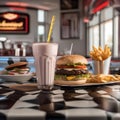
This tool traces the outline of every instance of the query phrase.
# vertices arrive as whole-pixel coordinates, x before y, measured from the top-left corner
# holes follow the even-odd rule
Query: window
[[[114,45],[113,49],[114,47],[113,52],[114,57],[119,57],[119,49],[118,44],[119,46],[118,38],[119,34],[118,36],[118,31],[119,27],[118,29],[119,23],[118,25],[119,17],[117,15],[114,19]]]
[[[41,42],[45,40],[46,33],[45,35],[46,32],[45,31],[46,24],[45,21],[45,17],[46,11],[42,10],[38,10],[38,42]]]
[[[45,14],[44,16],[45,13],[46,12],[42,10],[38,10],[38,22],[44,22],[45,20]]]
[[[103,23],[101,23],[101,44],[102,48],[106,43],[112,50],[113,40],[112,42],[113,35],[113,31],[112,31],[113,29],[112,24],[112,20],[108,21],[107,21]]]
[[[118,14],[114,13],[117,12],[111,7],[107,8],[106,8],[101,11],[102,12],[96,13],[98,14],[94,16],[93,20],[88,23],[87,28],[87,32],[88,50],[87,54],[89,57],[89,51],[91,51],[93,45],[97,47],[99,46],[104,47],[105,43],[106,44],[111,48],[112,52],[112,57],[119,57],[118,52],[118,25],[119,27],[118,22]]]
[[[95,46],[99,46],[99,26],[97,25],[89,29],[89,34],[90,32],[89,36],[90,34],[89,39],[90,37],[89,47],[91,51],[92,49],[93,44]]]

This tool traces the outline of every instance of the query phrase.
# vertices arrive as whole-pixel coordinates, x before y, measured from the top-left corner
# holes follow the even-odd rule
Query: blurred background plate
[[[6,75],[0,74],[0,79],[2,79],[6,81],[10,81],[15,82],[13,81],[18,82],[22,82],[20,83],[25,82],[26,82],[32,78],[33,76],[33,74],[31,73],[27,73],[29,74],[24,74],[10,75]]]

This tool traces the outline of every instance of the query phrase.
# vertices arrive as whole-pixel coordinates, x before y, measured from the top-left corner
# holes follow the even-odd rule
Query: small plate
[[[33,74],[31,73],[27,73],[29,74],[24,74],[10,75],[0,74],[0,78],[6,81],[10,81],[15,82],[13,81],[18,82],[22,82],[20,83],[25,82],[26,82],[32,78]]]

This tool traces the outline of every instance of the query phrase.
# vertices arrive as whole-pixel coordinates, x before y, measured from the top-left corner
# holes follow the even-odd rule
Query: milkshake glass
[[[58,48],[58,44],[56,43],[33,43],[32,47],[33,51],[33,54],[35,61],[36,76],[37,78],[38,88],[44,90],[51,90],[54,84],[55,67],[56,65],[56,59]]]

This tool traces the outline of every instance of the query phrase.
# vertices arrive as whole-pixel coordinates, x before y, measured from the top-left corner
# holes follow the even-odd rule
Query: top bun
[[[9,65],[4,69],[9,70],[10,70],[17,67],[19,68],[20,67],[25,66],[29,63],[25,62],[17,62]]]
[[[57,59],[57,60],[56,64],[59,65],[72,64],[78,63],[87,64],[88,62],[86,58],[84,56],[80,55],[66,55],[64,56],[63,56]]]

